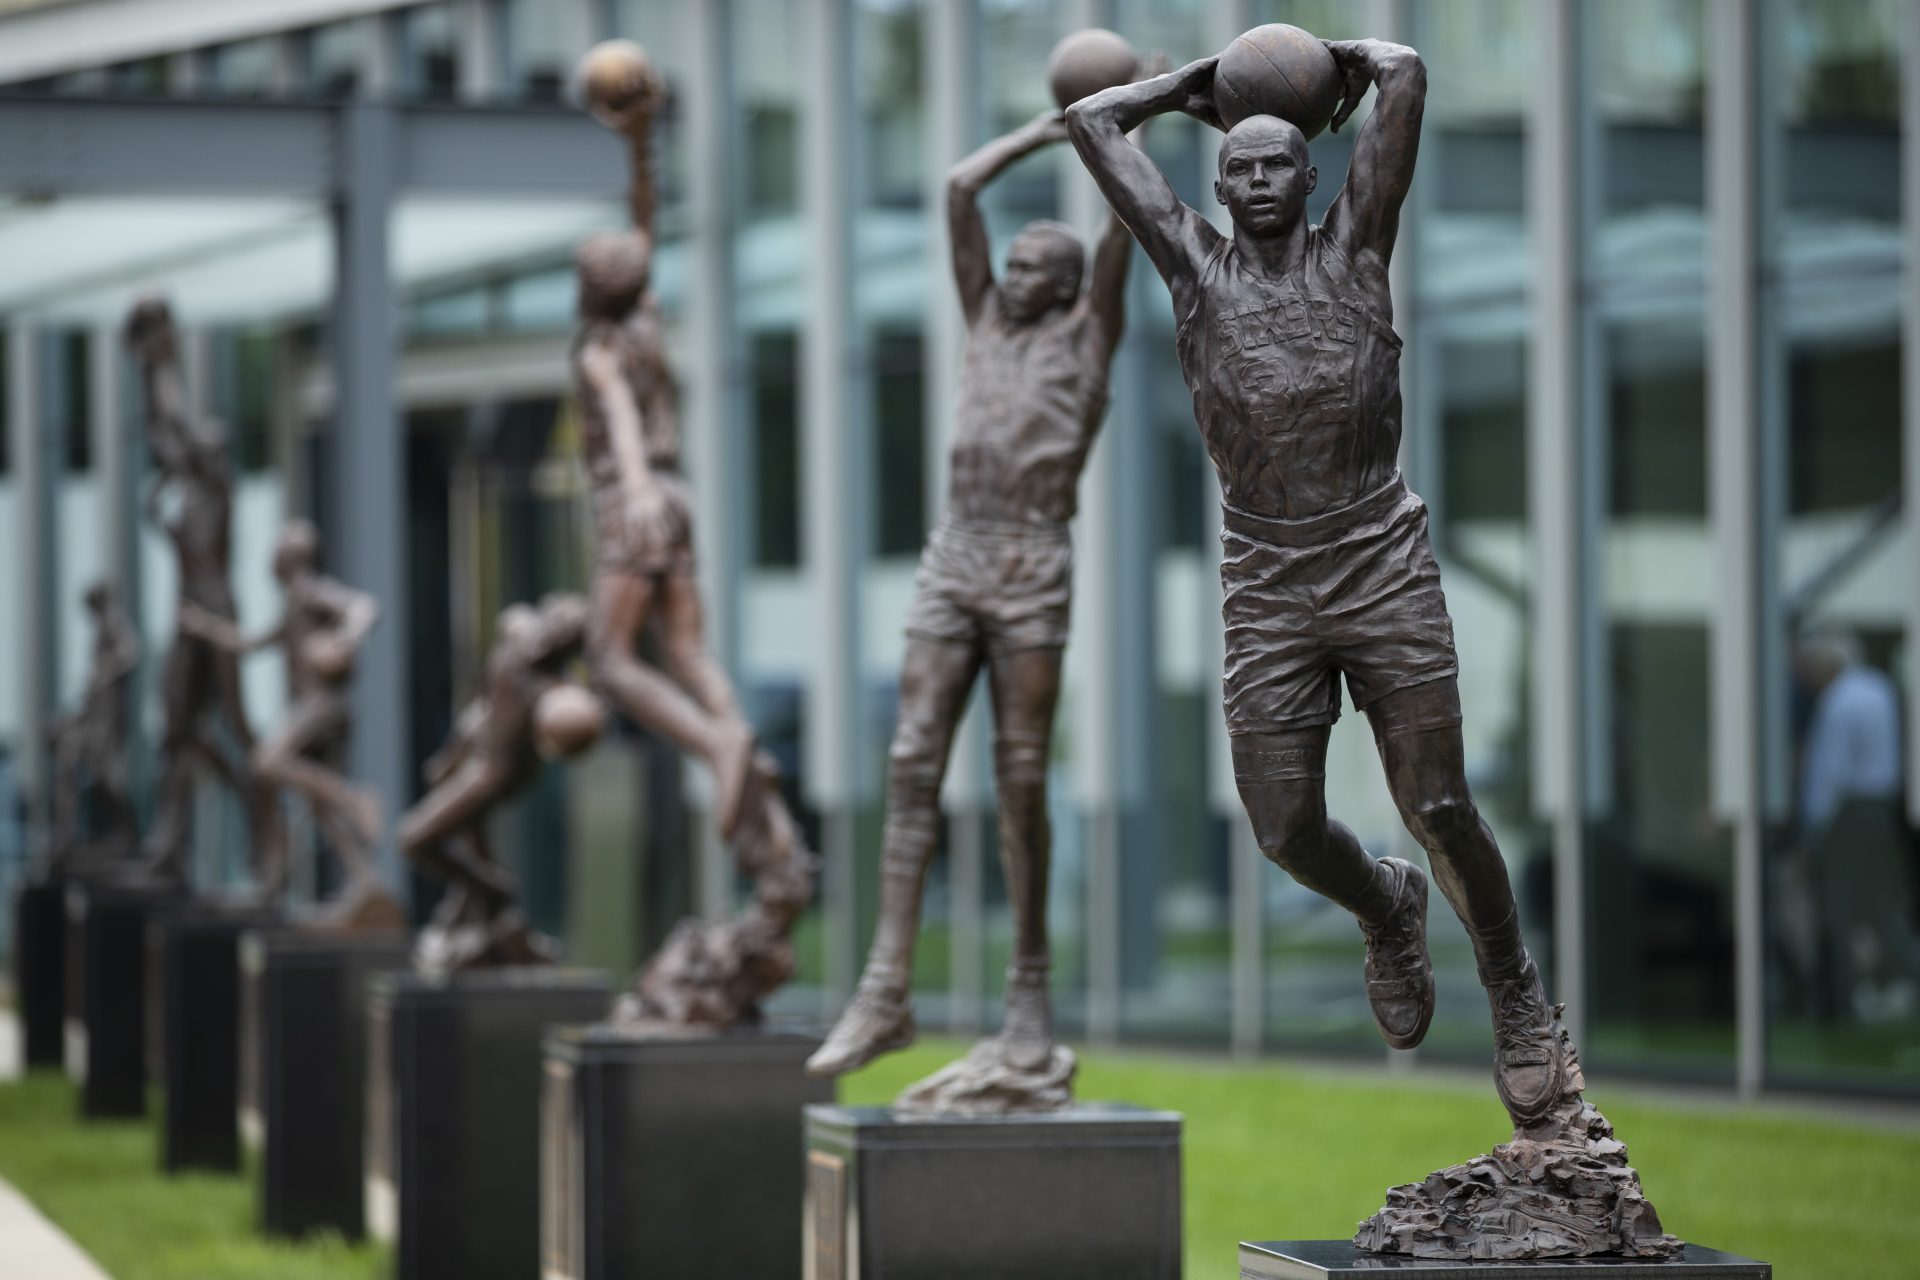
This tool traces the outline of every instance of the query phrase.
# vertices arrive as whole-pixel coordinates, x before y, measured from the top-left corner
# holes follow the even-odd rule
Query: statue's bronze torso
[[[1394,478],[1400,438],[1399,339],[1385,317],[1386,299],[1369,297],[1372,290],[1344,252],[1319,228],[1310,229],[1302,265],[1291,278],[1271,279],[1243,259],[1231,237],[1222,240],[1208,256],[1199,277],[1193,309],[1179,322],[1177,348],[1203,438],[1219,475],[1225,503],[1256,515],[1292,521],[1348,506]]]
[[[1079,309],[1059,309],[1024,324],[1005,316],[997,288],[970,333],[962,371],[947,511],[949,518],[968,523],[1065,524],[1075,513],[1077,483],[1107,399],[1107,359],[1087,351],[1086,319]]]

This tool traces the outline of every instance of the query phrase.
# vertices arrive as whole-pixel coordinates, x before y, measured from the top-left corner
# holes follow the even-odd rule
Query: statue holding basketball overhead
[[[230,582],[232,478],[225,437],[217,423],[190,423],[180,376],[178,342],[171,311],[164,300],[146,297],[135,305],[125,324],[125,340],[140,368],[145,411],[143,425],[156,478],[144,501],[148,520],[167,534],[176,555],[180,618],[194,611],[232,623],[238,616]],[[237,659],[179,624],[160,679],[164,724],[159,753],[161,774],[148,850],[148,869],[165,881],[183,879],[196,781],[204,769],[237,793],[248,816],[250,852],[258,870],[279,846],[278,815],[272,789],[255,776],[248,762],[255,739],[244,708]],[[228,742],[222,742],[215,726],[223,722]]]
[[[1426,71],[1414,50],[1377,40],[1322,43],[1295,28],[1274,25],[1242,35],[1226,53],[1138,84],[1106,90],[1068,109],[1068,131],[1086,166],[1168,283],[1177,322],[1177,350],[1224,500],[1225,707],[1237,786],[1263,852],[1297,879],[1353,913],[1366,940],[1366,991],[1383,1039],[1398,1049],[1420,1044],[1433,1012],[1434,986],[1426,939],[1427,877],[1409,861],[1371,856],[1325,808],[1325,760],[1344,676],[1354,704],[1369,717],[1395,803],[1469,934],[1493,1015],[1496,1088],[1516,1128],[1513,1142],[1474,1162],[1396,1191],[1356,1239],[1369,1249],[1437,1256],[1509,1257],[1672,1250],[1604,1118],[1584,1102],[1576,1056],[1524,944],[1506,866],[1468,792],[1453,634],[1429,537],[1426,508],[1400,477],[1399,337],[1393,331],[1388,266],[1416,160],[1426,93]],[[1181,201],[1153,161],[1125,141],[1126,130],[1161,112],[1183,112],[1226,131],[1214,190],[1233,221],[1226,235]],[[1371,86],[1378,96],[1355,140],[1347,180],[1317,227],[1306,220],[1306,201],[1319,179],[1306,148],[1310,133],[1344,124]],[[1545,1208],[1559,1215],[1545,1226],[1528,1215]]]
[[[56,872],[92,870],[122,862],[135,852],[136,834],[127,781],[127,742],[132,678],[142,654],[138,635],[104,583],[95,583],[85,592],[85,604],[94,626],[90,665],[78,708],[49,724],[47,734],[53,761],[53,831],[51,860]]]
[[[723,667],[707,649],[693,553],[693,517],[688,492],[678,473],[679,425],[676,384],[667,355],[663,321],[651,283],[655,197],[650,134],[666,89],[641,47],[618,39],[597,45],[583,58],[576,81],[591,113],[625,139],[629,151],[631,228],[587,239],[576,255],[580,317],[570,358],[594,513],[596,545],[586,646],[590,676],[600,693],[632,721],[706,761],[714,780],[715,825],[757,883],[754,901],[734,920],[682,924],[616,1012],[625,1021],[726,1026],[758,1017],[759,1001],[791,976],[796,967],[789,940],[792,924],[812,895],[812,859],[779,791],[777,765],[759,749]],[[664,671],[641,659],[639,645],[649,627],[656,633]]]
[[[274,551],[272,570],[284,593],[282,618],[273,628],[255,637],[245,637],[229,619],[183,604],[180,628],[229,655],[241,655],[277,645],[284,653],[289,708],[285,725],[257,745],[249,764],[262,781],[304,797],[319,830],[347,873],[341,886],[307,923],[315,927],[373,931],[404,928],[406,913],[374,866],[371,850],[383,827],[377,794],[348,780],[341,771],[351,734],[350,683],[358,652],[380,613],[372,597],[319,572],[320,540],[314,525],[303,519],[292,519],[283,528]],[[274,898],[284,889],[289,867],[284,844],[261,857],[262,892]]]
[[[597,701],[569,677],[569,669],[582,652],[588,621],[588,603],[578,595],[552,595],[535,606],[515,603],[500,614],[481,694],[460,712],[446,742],[424,765],[429,792],[399,819],[400,850],[419,868],[449,881],[449,887],[415,947],[415,966],[429,973],[499,965],[550,963],[554,957],[553,943],[530,928],[518,907],[518,881],[493,857],[486,823],[495,807],[520,791],[539,774],[542,759],[570,756],[589,748],[599,735],[602,720]]]
[[[1053,221],[1029,224],[1011,241],[1004,273],[997,280],[979,197],[984,187],[1021,157],[1066,138],[1064,115],[1054,110],[981,148],[955,166],[946,180],[951,262],[967,329],[946,507],[925,548],[907,621],[898,717],[890,754],[877,929],[853,999],[808,1067],[817,1074],[841,1074],[912,1041],[916,1031],[908,993],[924,883],[940,837],[939,793],[953,737],[974,684],[985,673],[992,707],[1000,851],[1015,928],[1001,1030],[955,1064],[901,1095],[903,1108],[967,1113],[1051,1110],[1070,1104],[1075,1057],[1054,1040],[1047,913],[1050,842],[1046,779],[1072,585],[1071,521],[1081,473],[1106,408],[1109,365],[1122,333],[1125,286],[1132,247],[1124,225],[1110,218],[1091,259],[1074,231]],[[1071,36],[1053,56],[1050,78],[1061,98],[1134,78],[1140,66],[1130,46],[1108,31]]]

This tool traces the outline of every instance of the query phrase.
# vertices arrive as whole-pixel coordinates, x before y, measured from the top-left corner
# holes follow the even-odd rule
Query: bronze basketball
[[[1053,96],[1062,109],[1104,89],[1133,82],[1140,74],[1140,59],[1133,47],[1125,38],[1110,30],[1099,28],[1088,28],[1067,36],[1056,45],[1049,58],[1046,73]]]
[[[663,90],[658,73],[643,47],[631,40],[615,39],[596,44],[583,57],[575,73],[576,92],[589,111],[602,120],[610,120],[657,106]]]
[[[1332,56],[1322,41],[1300,28],[1278,22],[1254,28],[1237,37],[1219,57],[1214,80],[1215,107],[1228,129],[1254,115],[1271,115],[1292,123],[1310,140],[1326,128],[1340,102],[1342,81]]]
[[[309,638],[303,647],[303,655],[306,665],[319,679],[331,683],[344,680],[351,674],[354,663],[353,649],[334,635],[320,634]]]
[[[536,745],[543,756],[551,760],[570,757],[589,749],[597,740],[603,727],[603,713],[599,700],[579,685],[562,684],[543,693],[536,704],[534,719],[534,734]]]

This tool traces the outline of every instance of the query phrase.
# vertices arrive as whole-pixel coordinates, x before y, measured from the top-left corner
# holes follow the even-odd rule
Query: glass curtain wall
[[[1916,894],[1916,844],[1903,808],[1904,748],[1900,730],[1913,711],[1913,690],[1902,688],[1906,609],[1916,582],[1915,551],[1898,515],[1915,497],[1902,491],[1901,293],[1905,271],[1899,221],[1899,73],[1905,6],[1896,0],[1774,1],[1762,11],[1773,93],[1765,119],[1768,154],[1776,167],[1765,301],[1768,345],[1763,358],[1778,405],[1768,446],[1784,512],[1772,548],[1788,740],[1773,744],[1769,804],[1776,834],[1768,864],[1769,1074],[1778,1079],[1914,1089],[1920,1086],[1920,898]]]
[[[1709,603],[1714,596],[1707,524],[1704,217],[1704,7],[1700,0],[1632,0],[1585,9],[1586,74],[1592,87],[1591,236],[1587,237],[1587,423],[1604,443],[1591,454],[1606,471],[1594,520],[1598,687],[1587,710],[1598,794],[1590,797],[1585,880],[1590,954],[1588,1055],[1597,1063],[1624,1062],[1730,1080],[1733,1072],[1733,860],[1730,833],[1712,817],[1709,794]]]

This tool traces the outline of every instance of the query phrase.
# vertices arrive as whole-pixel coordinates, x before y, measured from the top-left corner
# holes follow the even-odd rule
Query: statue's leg
[[[411,862],[433,874],[465,887],[494,910],[511,901],[518,891],[511,876],[485,855],[481,834],[487,812],[514,787],[515,778],[481,757],[464,762],[455,772],[400,817],[397,834],[401,851]]]
[[[284,727],[258,744],[251,759],[254,772],[268,782],[299,792],[319,814],[334,816],[349,823],[363,845],[378,838],[382,820],[378,797],[371,789],[355,785],[324,758],[344,743],[348,721],[344,695],[332,690],[310,694],[292,707]]]
[[[896,727],[890,750],[878,921],[859,987],[824,1045],[809,1062],[809,1070],[822,1075],[841,1074],[911,1041],[914,1031],[908,996],[925,879],[940,836],[939,793],[954,733],[982,661],[981,646],[909,635],[902,671]]]
[[[254,748],[255,736],[245,709],[238,656],[206,644],[204,661],[210,664],[211,690],[239,749],[249,755]]]
[[[589,664],[595,684],[622,712],[638,724],[667,738],[682,750],[702,757],[713,772],[716,790],[716,820],[723,836],[729,838],[737,827],[753,755],[753,735],[736,713],[731,717],[713,716],[668,677],[639,660],[637,649],[655,599],[655,578],[604,567],[596,572],[592,595],[592,614],[587,642]]]
[[[1522,943],[1516,903],[1503,857],[1471,797],[1465,773],[1457,681],[1448,677],[1389,692],[1368,706],[1392,795],[1406,825],[1428,854],[1438,885],[1467,929],[1494,1014],[1496,1041],[1496,1081],[1503,1101],[1519,1124],[1538,1118],[1560,1100],[1565,1073],[1553,1019],[1538,972]]]
[[[53,846],[62,856],[71,852],[78,833],[79,777],[84,754],[78,741],[85,731],[85,726],[69,724],[56,743],[52,763],[53,774],[52,799]],[[94,784],[97,790],[99,784],[96,777]]]
[[[193,790],[198,752],[196,718],[202,700],[199,687],[205,683],[197,670],[199,643],[178,636],[168,651],[161,677],[163,733],[160,749],[161,775],[158,782],[152,827],[148,839],[148,857],[162,874],[177,874],[183,870],[186,848],[190,835]]]
[[[1006,978],[1005,1017],[1001,1037],[1009,1064],[1029,1070],[1043,1069],[1051,1059],[1054,1042],[1050,982],[1050,949],[1047,931],[1047,906],[1050,865],[1050,825],[1047,806],[1047,775],[1051,734],[1059,694],[1062,650],[1055,646],[992,653],[988,670],[995,723],[995,773],[998,802],[998,843],[1013,915],[1014,947]]]
[[[704,614],[695,579],[690,572],[675,571],[660,576],[657,587],[658,627],[663,661],[669,673],[700,706],[713,716],[738,721],[742,720],[735,691],[725,671],[707,647],[704,631]]]

